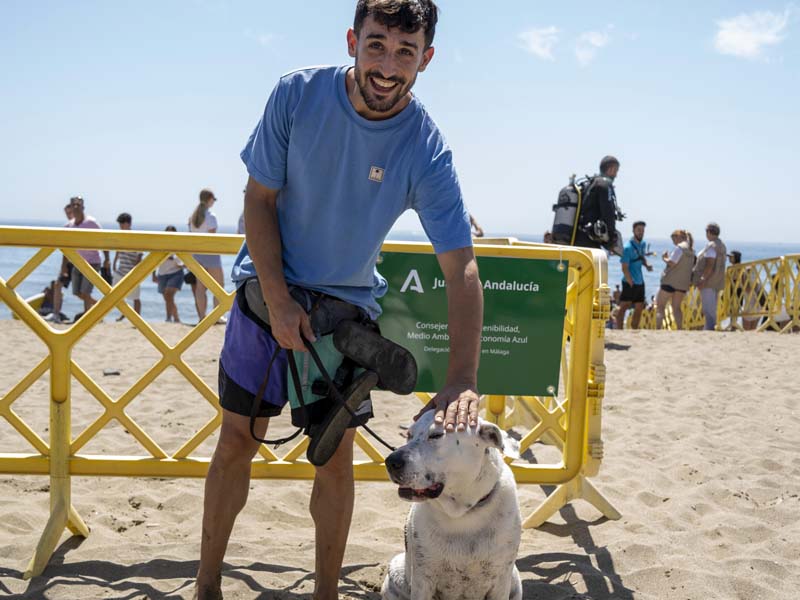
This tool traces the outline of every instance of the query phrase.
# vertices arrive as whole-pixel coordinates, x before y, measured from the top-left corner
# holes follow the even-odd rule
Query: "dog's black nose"
[[[405,459],[401,451],[395,451],[388,455],[385,461],[386,466],[389,471],[398,471],[402,470],[405,465]]]

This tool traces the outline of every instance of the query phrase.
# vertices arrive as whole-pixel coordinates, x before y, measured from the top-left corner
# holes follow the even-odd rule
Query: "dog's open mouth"
[[[426,488],[419,489],[408,487],[400,487],[398,490],[399,497],[405,500],[420,502],[429,499],[434,499],[440,496],[444,488],[444,484],[440,483],[436,483]]]

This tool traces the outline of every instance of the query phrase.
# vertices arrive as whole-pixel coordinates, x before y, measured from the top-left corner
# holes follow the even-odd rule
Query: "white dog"
[[[477,430],[447,433],[433,422],[434,411],[428,411],[409,429],[409,442],[388,456],[385,463],[391,479],[398,484],[400,497],[417,503],[411,507],[405,527],[405,552],[394,557],[382,587],[382,599],[387,600],[425,600],[434,598],[444,600],[522,600],[522,588],[515,562],[521,538],[521,520],[513,474],[502,458],[502,450],[510,456],[518,456],[518,445],[495,425],[481,420]]]

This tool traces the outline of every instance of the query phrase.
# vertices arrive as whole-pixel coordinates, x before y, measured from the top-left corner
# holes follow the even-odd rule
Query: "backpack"
[[[577,181],[574,174],[570,179],[570,183],[559,191],[557,203],[552,206],[554,213],[554,220],[552,230],[553,241],[558,244],[575,245],[576,237],[579,231],[596,243],[605,247],[616,246],[619,238],[614,231],[608,231],[597,203],[587,203],[595,183],[603,179],[603,175],[586,176]],[[624,216],[619,209],[614,195],[613,200],[617,220],[623,220]]]
[[[584,206],[584,202],[588,197],[591,186],[596,178],[587,176],[576,181],[575,174],[570,179],[570,183],[559,191],[557,203],[552,206],[554,213],[554,220],[552,228],[552,236],[555,243],[567,245],[574,245],[575,240],[578,230],[582,223],[596,221],[599,215],[592,216],[588,214],[592,209]]]

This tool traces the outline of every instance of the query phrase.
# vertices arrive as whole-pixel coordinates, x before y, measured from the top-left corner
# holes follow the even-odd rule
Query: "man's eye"
[[[429,440],[442,438],[445,434],[442,432],[433,432],[429,434],[428,438]]]

